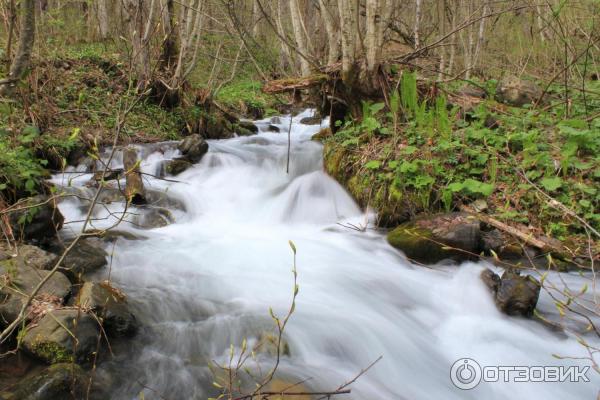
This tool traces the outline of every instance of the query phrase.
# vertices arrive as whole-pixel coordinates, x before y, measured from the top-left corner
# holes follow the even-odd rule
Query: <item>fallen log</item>
[[[145,191],[140,170],[140,163],[137,157],[137,151],[132,148],[127,148],[123,150],[123,162],[124,166],[126,183],[125,192],[125,196],[128,202],[135,205],[147,204],[146,203]]]
[[[273,80],[266,83],[265,84],[262,89],[264,93],[274,94],[288,92],[292,92],[317,86],[330,79],[330,77],[326,74],[315,74],[310,76],[297,78],[289,78],[277,80]]]

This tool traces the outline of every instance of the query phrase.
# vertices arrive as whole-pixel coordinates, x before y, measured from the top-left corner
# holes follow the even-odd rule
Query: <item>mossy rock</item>
[[[180,174],[193,166],[193,164],[186,160],[177,158],[172,160],[167,161],[164,166],[164,169],[167,174],[175,176]]]
[[[430,217],[424,217],[401,225],[388,234],[387,239],[392,246],[404,252],[409,259],[425,264],[433,264],[448,258],[458,261],[473,259],[479,252],[481,248],[481,233],[479,221],[463,213],[437,214]]]
[[[43,271],[28,265],[20,264],[14,259],[11,259],[0,262],[0,275],[3,281],[2,287],[0,290],[0,297],[2,301],[0,305],[0,325],[7,325],[14,321],[18,316],[21,309],[29,296],[43,279],[51,273],[48,271]],[[66,276],[59,272],[55,272],[43,286],[36,296],[37,299],[42,299],[46,302],[58,305],[62,304],[64,299],[71,293],[71,284]]]
[[[75,364],[69,363],[60,363],[51,366],[21,381],[11,391],[0,394],[3,400],[57,400],[77,398],[85,398],[87,377],[85,373],[81,367]],[[92,399],[96,397],[89,397]]]
[[[135,334],[138,328],[136,317],[130,312],[126,296],[118,289],[106,281],[101,283],[91,282],[85,282],[79,291],[76,300],[76,304],[80,307],[94,311],[98,317],[102,320],[102,324],[107,335],[111,337],[131,336]]]
[[[311,137],[311,140],[322,142],[326,140],[328,138],[332,136],[331,128],[327,127],[322,129],[317,133]]]
[[[331,176],[337,180],[342,184],[346,183],[347,179],[347,175],[344,168],[345,164],[344,162],[347,155],[347,153],[344,147],[337,145],[333,143],[326,143],[323,150],[324,154],[324,163],[325,171]]]
[[[92,238],[88,239],[79,240],[75,246],[71,250],[64,259],[61,271],[67,275],[72,282],[79,282],[84,275],[94,272],[106,266],[108,254],[102,247],[102,242],[97,239]]]
[[[23,348],[30,354],[49,364],[53,364],[65,362],[85,362],[90,361],[96,349],[99,332],[98,324],[94,318],[81,310],[69,309],[62,309],[49,312],[31,329],[26,328],[25,334],[21,333]]]

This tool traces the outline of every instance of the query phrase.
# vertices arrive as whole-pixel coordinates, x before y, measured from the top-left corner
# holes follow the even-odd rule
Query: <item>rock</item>
[[[300,122],[301,124],[308,125],[320,125],[322,121],[322,118],[318,116],[315,116],[311,117],[306,117],[301,119]]]
[[[23,245],[18,248],[18,256],[14,260],[20,265],[25,265],[36,269],[45,270],[49,270],[54,267],[58,258],[55,254],[45,251],[38,247],[29,245]]]
[[[235,129],[235,133],[239,136],[251,136],[255,134],[255,133],[249,130],[239,126],[237,126],[233,129]]]
[[[255,351],[262,353],[267,354],[274,357],[277,355],[277,336],[272,333],[263,332],[259,337],[257,345],[255,347]],[[284,339],[282,338],[280,345],[280,355],[290,356],[291,355],[289,343]]]
[[[2,398],[8,400],[42,400],[81,399],[86,398],[86,375],[81,367],[75,364],[69,363],[60,363],[51,366],[19,382],[13,390]]]
[[[486,270],[483,270],[480,276],[485,285],[486,285],[490,290],[495,295],[497,291],[500,284],[500,277],[492,271],[488,269],[484,269]]]
[[[107,261],[108,253],[103,249],[92,239],[82,239],[74,246],[72,250],[68,253],[63,262],[62,271],[74,282],[80,281],[82,276],[95,271],[107,265]]]
[[[120,169],[113,169],[109,170],[104,173],[104,181],[109,181],[116,180],[122,178],[124,171],[125,170],[118,168]],[[102,175],[104,171],[100,170],[95,172],[91,180],[93,184],[92,183],[92,187],[102,180]]]
[[[124,166],[126,183],[125,188],[125,196],[127,200],[136,205],[146,204],[145,191],[140,169],[137,152],[134,148],[127,148],[123,150],[123,162]]]
[[[506,270],[503,274],[501,278],[496,274],[490,270],[484,270],[481,274],[481,279],[493,294],[495,302],[499,310],[508,315],[515,316],[531,317],[537,304],[541,287],[541,283],[530,275],[521,276],[518,271],[510,270]]]
[[[181,158],[177,158],[172,160],[167,161],[164,167],[167,174],[172,175],[177,175],[183,172],[193,166],[193,164],[186,160]]]
[[[483,99],[487,97],[487,92],[482,88],[468,83],[464,85],[458,90],[458,94],[461,95],[469,96]]]
[[[269,124],[268,127],[268,131],[276,133],[280,133],[280,128],[278,126],[271,124]]]
[[[225,139],[233,137],[233,128],[231,123],[224,118],[213,115],[206,118],[205,123],[205,128],[200,130],[206,138],[211,139]]]
[[[238,126],[247,130],[253,133],[254,134],[258,133],[259,131],[258,127],[252,122],[250,121],[239,121],[237,124]]]
[[[94,283],[93,281],[84,283],[79,292],[76,301],[77,305],[86,309],[89,308],[93,310],[102,322],[104,329],[109,336],[117,337],[124,336],[131,336],[135,334],[138,327],[136,319],[134,315],[129,310],[126,297],[122,292],[114,287],[108,282]]]
[[[86,233],[88,235],[93,235],[103,241],[103,242],[112,243],[120,239],[135,241],[140,240],[144,240],[148,237],[139,234],[126,231],[122,230],[112,229],[107,231],[99,230],[87,230]]]
[[[27,330],[22,340],[23,347],[26,351],[45,362],[51,364],[67,362],[76,362],[81,363],[91,360],[93,354],[96,350],[100,332],[96,320],[88,314],[80,310],[70,309],[63,309],[49,312],[33,327]]]
[[[193,163],[198,163],[207,152],[209,147],[207,142],[198,134],[194,134],[187,137],[179,143],[178,148],[183,155],[184,155],[185,159]]]
[[[519,107],[527,104],[531,104],[538,100],[542,96],[543,90],[539,86],[532,82],[523,80],[513,76],[509,76],[502,79],[498,84],[496,91],[496,96],[497,100],[506,104]]]
[[[56,206],[56,200],[48,196],[40,195],[28,199],[24,202],[23,207],[36,205],[35,207],[17,211],[10,213],[9,218],[14,237],[18,240],[21,239],[27,241],[42,241],[46,239],[55,237],[57,233],[63,226],[64,218]]]
[[[501,311],[509,315],[516,315],[528,317],[532,316],[538,300],[541,287],[540,282],[531,276],[522,276],[517,272],[510,270],[506,270],[502,276],[500,282],[496,295],[496,304]]]
[[[138,228],[151,229],[163,227],[168,225],[174,222],[174,218],[172,214],[168,209],[158,207],[146,209],[142,215],[135,219],[134,224],[136,224]]]
[[[280,117],[279,116],[275,116],[271,118],[270,121],[273,124],[282,124],[282,121]]]
[[[321,129],[318,133],[317,133],[311,137],[311,141],[312,140],[320,142],[324,141],[325,139],[332,136],[331,129],[329,127]]]
[[[478,220],[464,213],[447,213],[421,218],[401,225],[389,233],[387,239],[392,246],[404,252],[408,258],[424,264],[436,263],[444,259],[453,259],[459,261],[473,258],[467,253],[479,254],[481,247],[481,225]],[[444,247],[451,247],[459,250],[444,249]]]
[[[18,316],[21,309],[40,282],[51,272],[43,271],[23,263],[19,265],[15,260],[5,260],[0,263],[0,272],[2,283],[0,291],[0,297],[2,301],[0,305],[0,325],[7,325],[14,321]],[[38,316],[47,310],[60,306],[71,291],[71,284],[65,275],[57,271],[49,279],[42,287],[36,296],[32,305],[35,309],[30,310],[29,318],[33,318]]]

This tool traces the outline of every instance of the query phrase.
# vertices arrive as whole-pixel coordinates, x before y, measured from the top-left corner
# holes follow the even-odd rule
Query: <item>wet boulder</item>
[[[80,281],[82,276],[100,269],[107,265],[107,260],[108,254],[102,247],[102,243],[94,239],[80,239],[77,243],[65,257],[61,270],[74,282]]]
[[[9,219],[14,238],[30,242],[40,242],[50,238],[54,238],[62,227],[64,222],[64,218],[57,207],[56,199],[44,195],[40,195],[27,199],[17,210],[9,214]]]
[[[481,224],[479,220],[464,213],[447,213],[422,218],[402,224],[388,234],[387,239],[392,246],[404,252],[409,259],[425,264],[435,263],[447,259],[461,261],[470,259],[480,252],[481,246]]]
[[[192,163],[182,158],[176,158],[165,162],[164,169],[166,174],[172,175],[174,176],[180,174],[188,169],[194,165]]]
[[[135,218],[133,222],[138,228],[147,229],[152,229],[164,227],[173,223],[175,219],[172,214],[168,209],[160,207],[151,207],[144,210],[142,214]]]
[[[135,334],[138,328],[137,321],[135,317],[129,310],[126,296],[118,289],[113,286],[108,282],[87,282],[82,285],[77,296],[76,303],[79,307],[92,310],[102,322],[102,324],[108,336],[114,337],[127,336],[131,336]]]
[[[271,132],[276,133],[280,133],[280,128],[278,126],[271,124],[269,124],[268,127],[268,131]]]
[[[0,325],[8,325],[17,318],[22,308],[41,281],[48,276],[51,272],[40,270],[32,266],[23,264],[13,259],[0,262],[0,278],[2,282],[0,293]],[[60,306],[71,291],[71,284],[67,277],[60,272],[55,272],[42,287],[35,297],[28,312],[28,318],[32,318],[48,310]]]
[[[1,393],[0,398],[4,400],[53,400],[79,398],[86,398],[86,375],[81,367],[75,364],[67,363],[60,363],[51,366],[26,378],[21,381],[9,392]]]
[[[49,312],[34,326],[27,329],[22,339],[22,346],[28,353],[49,364],[77,362],[82,363],[92,360],[93,355],[96,350],[100,332],[97,321],[90,315],[78,309],[62,309]]]
[[[193,163],[198,163],[207,152],[209,147],[207,142],[198,134],[194,134],[187,137],[180,142],[178,146],[178,150],[182,153],[185,159]]]
[[[322,121],[321,117],[317,116],[314,116],[310,117],[306,117],[301,119],[300,122],[301,124],[308,125],[320,125]]]
[[[543,91],[538,85],[532,82],[523,80],[513,76],[509,76],[504,78],[497,84],[496,95],[497,100],[504,103],[512,106],[521,107],[527,104],[532,104],[541,98]]]
[[[126,148],[123,152],[123,161],[125,172],[126,185],[125,186],[125,196],[127,200],[136,205],[146,204],[145,191],[140,168],[137,151],[133,148]]]
[[[506,270],[501,277],[490,270],[484,270],[481,275],[482,280],[492,293],[496,304],[499,310],[508,315],[515,316],[531,317],[532,316],[538,301],[541,288],[540,282],[536,279],[529,275],[521,275],[517,270]]]
[[[256,126],[254,122],[248,121],[239,121],[237,124],[237,126],[246,130],[254,134],[258,133],[259,131],[258,127]]]

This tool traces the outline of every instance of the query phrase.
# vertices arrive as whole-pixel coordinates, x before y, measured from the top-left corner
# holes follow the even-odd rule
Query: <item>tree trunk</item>
[[[339,35],[338,31],[335,27],[334,19],[324,0],[319,0],[319,3],[321,18],[323,21],[327,35],[328,48],[327,59],[327,64],[330,65],[334,64],[338,59],[340,54],[339,41]]]
[[[107,0],[97,0],[97,11],[99,34],[101,39],[106,40],[109,35],[109,18]]]
[[[302,76],[309,76],[311,71],[309,63],[304,56],[308,55],[308,49],[305,35],[303,30],[302,23],[302,15],[299,7],[298,0],[290,0],[289,5],[291,18],[296,45],[298,49],[303,56],[300,57],[300,62],[301,72]]]
[[[35,0],[21,0],[20,35],[18,47],[10,68],[8,76],[5,80],[0,81],[0,95],[6,96],[12,93],[17,83],[27,71],[30,65],[33,46],[35,38]]]

